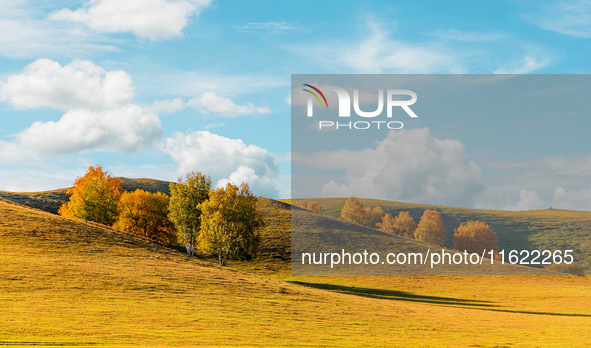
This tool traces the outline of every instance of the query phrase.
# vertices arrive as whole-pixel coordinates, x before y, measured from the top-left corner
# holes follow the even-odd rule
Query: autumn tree
[[[417,227],[417,225],[414,220],[410,215],[409,212],[400,212],[398,216],[394,218],[389,214],[385,214],[382,219],[382,222],[377,224],[376,227],[380,230],[384,232],[401,236],[408,238],[414,238],[414,232]]]
[[[252,260],[256,255],[260,240],[259,230],[264,224],[262,213],[257,210],[257,198],[251,193],[247,184],[243,184],[239,187],[229,183],[225,187],[210,191],[208,200],[202,203],[199,207],[202,211],[201,220],[202,231],[199,246],[203,251],[218,254],[220,265],[226,266],[229,257],[242,260]]]
[[[382,217],[382,221],[376,225],[376,228],[381,231],[386,233],[393,234],[397,234],[395,231],[394,218],[390,215],[392,214],[386,214]]]
[[[351,197],[346,200],[345,204],[342,209],[340,217],[344,220],[369,227],[373,228],[381,221],[384,214],[383,209],[379,206],[372,209],[369,207],[364,207],[355,197]]]
[[[372,209],[370,207],[366,207],[364,208],[365,212],[365,216],[364,218],[363,225],[364,225],[371,228],[376,228],[377,224],[381,222],[383,217],[385,214],[380,206],[377,206]]]
[[[365,216],[365,210],[362,204],[358,200],[358,199],[354,197],[349,197],[345,202],[340,215],[341,219],[358,224],[362,224]]]
[[[320,214],[324,213],[322,209],[317,202],[313,201],[307,202],[303,201],[297,206],[303,209],[307,210]]]
[[[168,246],[172,246],[176,244],[177,240],[177,233],[173,223],[168,219],[168,212],[169,198],[166,194],[160,193],[152,193],[139,189],[133,192],[124,192],[121,197],[118,205],[119,213],[118,218],[114,225],[115,228],[121,229],[133,234],[152,239],[161,244]]]
[[[117,177],[112,177],[110,173],[104,170],[101,165],[90,166],[85,176],[76,178],[73,188],[68,189],[67,194],[71,195],[69,201],[62,205],[57,213],[65,217],[77,218],[100,223],[107,225],[111,225],[116,221],[118,210],[118,201],[122,193],[121,183],[121,179]]]
[[[195,249],[201,226],[201,210],[199,206],[208,199],[209,192],[211,188],[211,181],[209,177],[197,172],[191,172],[186,175],[186,179],[179,178],[177,183],[170,183],[170,191],[171,195],[168,210],[168,216],[178,231],[182,233],[182,237],[188,255],[194,255]]]
[[[432,210],[426,209],[422,216],[418,225],[414,233],[415,239],[424,242],[441,246],[445,246],[444,245],[447,239],[445,232],[445,226],[442,221],[441,214],[439,211]]]
[[[497,251],[498,239],[496,232],[494,232],[490,226],[481,221],[467,221],[466,223],[462,224],[454,230],[453,240],[455,249],[461,251],[467,251],[470,253],[481,253],[485,250],[488,251],[492,250]]]

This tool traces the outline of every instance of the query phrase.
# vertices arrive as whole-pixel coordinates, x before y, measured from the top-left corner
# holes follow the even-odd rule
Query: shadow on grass
[[[591,317],[591,314],[561,313],[524,311],[495,308],[500,306],[491,304],[491,301],[487,301],[471,300],[446,297],[427,296],[414,294],[402,291],[353,287],[339,285],[318,283],[312,283],[296,281],[290,281],[290,283],[318,289],[327,290],[352,295],[387,300],[404,301],[443,305],[458,308],[465,308],[477,310],[500,312],[519,314],[559,316],[574,317]]]
[[[491,301],[484,301],[460,299],[455,298],[418,295],[402,291],[354,287],[330,284],[314,283],[295,281],[291,281],[290,283],[318,289],[333,291],[346,294],[381,299],[403,301],[448,305],[465,306],[491,307],[496,306],[489,303]]]

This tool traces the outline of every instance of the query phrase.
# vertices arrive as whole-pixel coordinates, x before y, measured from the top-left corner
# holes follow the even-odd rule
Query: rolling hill
[[[271,270],[260,265],[285,264],[281,259],[272,257],[253,263],[230,263],[231,268],[221,268],[214,263],[197,259],[107,227],[77,220],[72,220],[0,199],[0,344],[16,346],[241,346],[308,347],[312,346],[367,347],[425,346],[436,347],[458,346],[469,347],[509,346],[514,347],[589,346],[591,342],[588,324],[591,319],[591,294],[589,278],[572,276],[292,276],[285,269]],[[262,199],[267,206],[268,216],[278,223],[264,232],[275,237],[268,242],[267,249],[281,251],[289,231],[285,229],[288,204]]]
[[[60,206],[64,203],[68,201],[67,188],[40,192],[16,192],[0,191],[0,197],[18,203],[52,213],[57,214]],[[131,192],[140,189],[150,192],[162,192],[170,195],[169,186],[169,182],[152,179],[131,179],[121,177],[123,190]]]
[[[591,212],[575,211],[552,209],[528,211],[505,211],[472,209],[427,205],[368,199],[358,199],[362,204],[370,207],[381,206],[385,212],[395,216],[402,211],[408,211],[417,223],[425,209],[434,209],[441,212],[443,221],[446,226],[447,241],[446,247],[453,248],[453,232],[460,224],[469,220],[481,220],[492,226],[499,238],[499,250],[540,250],[573,249],[575,261],[580,265],[588,269],[591,267]],[[333,216],[339,216],[346,199],[342,198],[323,198],[321,199],[292,200],[295,205],[303,201],[315,201],[322,207],[324,215]]]

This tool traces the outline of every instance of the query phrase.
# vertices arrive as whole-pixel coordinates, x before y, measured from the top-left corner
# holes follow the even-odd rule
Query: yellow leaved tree
[[[256,256],[260,240],[259,229],[264,226],[263,215],[257,209],[257,199],[250,191],[248,185],[244,183],[239,187],[229,183],[224,187],[210,191],[208,200],[199,205],[201,212],[201,231],[199,245],[202,252],[218,254],[220,265],[226,266],[228,258],[244,260],[251,260]]]
[[[133,234],[149,238],[161,244],[168,246],[174,246],[177,241],[177,233],[175,227],[168,217],[168,213],[169,197],[161,192],[156,193],[152,193],[139,189],[133,192],[124,192],[119,201],[119,216],[113,227],[124,230]]]

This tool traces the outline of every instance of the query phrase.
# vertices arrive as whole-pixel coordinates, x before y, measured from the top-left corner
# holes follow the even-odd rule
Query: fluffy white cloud
[[[123,71],[107,71],[89,61],[76,60],[62,67],[59,63],[48,59],[40,59],[25,67],[22,73],[10,76],[6,81],[0,84],[0,100],[8,101],[17,108],[30,108],[46,106],[62,109],[84,108],[101,109],[114,108],[130,102],[134,96],[134,87],[130,76]]]
[[[239,105],[235,103],[230,99],[219,96],[214,92],[205,92],[200,97],[189,100],[187,104],[198,111],[198,112],[206,114],[211,113],[217,114],[224,117],[230,117],[235,118],[243,115],[256,114],[267,114],[272,112],[267,106],[258,107],[253,104],[248,102],[243,105]]]
[[[507,210],[528,210],[545,209],[549,207],[548,203],[543,200],[537,193],[535,190],[529,191],[521,189],[519,193],[520,199],[516,204],[515,207],[511,207]]]
[[[182,98],[177,98],[175,99],[168,99],[164,100],[156,101],[149,107],[150,110],[157,113],[160,112],[168,113],[172,113],[184,110],[187,106],[185,102],[184,102]]]
[[[456,206],[472,207],[474,197],[484,189],[484,180],[481,176],[481,169],[469,159],[462,144],[454,139],[436,139],[428,128],[390,131],[386,138],[377,144],[377,147],[358,151],[343,150],[327,152],[318,152],[311,155],[293,154],[294,165],[333,170],[345,170],[345,176],[341,179],[328,181],[322,188],[321,194],[325,197],[347,197],[352,196]]]
[[[45,106],[69,110],[57,121],[38,121],[16,135],[16,142],[1,145],[2,148],[12,148],[13,152],[27,152],[42,155],[61,155],[95,150],[100,151],[117,151],[130,152],[151,146],[160,141],[163,134],[163,130],[159,117],[154,113],[130,102],[134,96],[134,86],[129,75],[122,71],[107,71],[89,61],[76,60],[62,67],[59,63],[46,59],[40,59],[28,65],[21,74],[9,76],[0,87],[0,98],[19,108],[29,108]]]
[[[130,152],[150,146],[159,140],[164,133],[158,116],[151,112],[147,112],[137,105],[130,104],[125,106],[114,109],[102,111],[92,111],[84,109],[71,110],[64,114],[58,122],[35,122],[27,129],[17,135],[20,144],[43,155],[60,155],[91,150],[108,151],[119,151]]]
[[[190,17],[197,14],[202,10],[210,5],[211,0],[182,0],[178,1],[158,0],[96,0],[87,2],[85,7],[73,11],[66,8],[53,13],[48,18],[54,20],[82,23],[94,30],[100,32],[132,32],[137,36],[152,39],[163,39],[181,35],[183,29],[187,26]]]
[[[566,190],[561,187],[557,187],[553,196],[552,208],[555,208],[573,210],[591,210],[591,187],[587,187],[580,189]]]
[[[163,151],[167,152],[178,165],[178,171],[179,177],[190,171],[199,171],[210,175],[215,185],[219,186],[229,182],[236,184],[247,182],[255,194],[270,197],[278,197],[278,192],[275,186],[275,180],[280,176],[276,158],[265,149],[254,145],[247,145],[241,140],[228,138],[205,131],[191,131],[187,133],[177,133],[171,138],[164,139]]]
[[[531,160],[494,161],[486,163],[487,167],[501,172],[501,174],[487,179],[487,189],[477,197],[475,207],[485,209],[522,210],[555,208],[577,210],[591,210],[591,187],[589,187],[589,177],[591,173],[591,154],[578,156],[560,157],[543,157]]]

